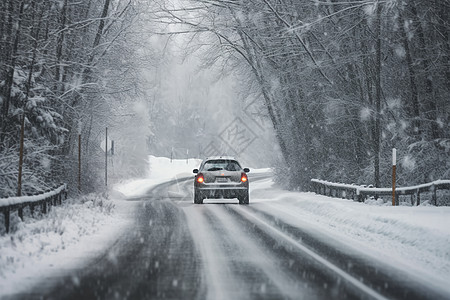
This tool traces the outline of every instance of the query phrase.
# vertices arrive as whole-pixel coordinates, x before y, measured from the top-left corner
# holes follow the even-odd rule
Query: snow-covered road
[[[345,226],[338,235],[325,228],[339,223],[336,219],[329,215],[329,222],[323,222],[321,214],[317,213],[314,218],[306,216],[312,212],[300,207],[316,195],[306,194],[289,199],[286,193],[271,186],[270,179],[253,179],[252,197],[253,201],[249,206],[238,205],[236,200],[208,200],[202,205],[192,204],[192,180],[177,180],[157,185],[144,196],[127,200],[136,208],[133,214],[134,224],[119,236],[107,251],[82,269],[77,269],[60,278],[54,278],[47,290],[38,295],[51,299],[195,299],[445,299],[449,297],[450,291],[438,283],[433,285],[423,276],[428,274],[423,271],[416,276],[413,271],[417,266],[404,267],[407,260],[395,262],[387,257],[374,255],[377,251],[367,251],[371,246],[367,236],[361,236],[361,243],[349,244],[350,237]],[[21,293],[17,298],[28,298],[34,294]],[[361,217],[369,218],[363,207]],[[285,201],[279,201],[276,196],[282,194]],[[380,247],[386,246],[380,238]]]
[[[184,163],[168,165],[166,160],[153,158],[153,178],[127,184],[128,188],[119,188],[128,198],[115,201],[116,213],[102,224],[119,222],[117,227],[109,225],[99,228],[93,236],[82,237],[78,244],[48,254],[47,258],[20,256],[21,264],[8,264],[17,267],[17,273],[3,270],[6,275],[0,283],[0,298],[11,299],[169,299],[450,299],[450,219],[450,208],[423,205],[419,207],[390,207],[377,202],[362,203],[304,193],[283,191],[273,183],[267,170],[250,173],[250,206],[239,205],[237,200],[206,200],[204,205],[193,205],[192,176],[184,172],[193,166]],[[14,245],[27,249],[26,243],[32,236]],[[167,170],[183,175],[167,177]]]

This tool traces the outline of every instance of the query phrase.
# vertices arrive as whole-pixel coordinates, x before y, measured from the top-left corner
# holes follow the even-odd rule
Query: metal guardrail
[[[49,190],[42,192],[38,194],[25,196],[4,198],[0,199],[0,211],[4,214],[6,233],[8,233],[10,228],[10,214],[17,209],[19,217],[23,220],[23,208],[29,207],[33,216],[36,205],[41,207],[41,212],[45,214],[49,211],[49,206],[54,205],[54,206],[62,204],[63,196],[67,199],[67,184],[62,184],[53,190]]]
[[[376,188],[364,186],[359,186],[352,184],[333,183],[317,179],[312,179],[311,182],[315,193],[332,197],[336,197],[348,199],[352,199],[355,201],[363,202],[367,196],[372,196],[376,197],[389,195],[392,196],[392,188]],[[399,203],[399,196],[404,195],[411,195],[411,203],[413,204],[420,205],[420,194],[426,192],[431,193],[431,203],[437,206],[437,190],[450,190],[450,180],[437,180],[437,181],[409,187],[396,187],[395,200],[397,206]]]

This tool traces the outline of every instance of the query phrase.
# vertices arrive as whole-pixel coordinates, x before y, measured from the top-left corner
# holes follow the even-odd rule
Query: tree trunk
[[[375,90],[376,94],[375,99],[376,105],[374,139],[374,153],[375,157],[374,164],[374,178],[376,187],[380,187],[380,152],[381,148],[380,133],[380,128],[381,124],[380,120],[381,114],[381,5],[378,1],[376,16],[377,14],[376,29],[376,60],[375,64],[376,70]]]
[[[101,17],[100,16],[100,21],[99,26],[97,30],[96,36],[92,47],[92,53],[88,63],[92,63],[95,56],[95,52],[97,47],[99,46],[101,38],[103,34],[103,30],[105,25],[105,18],[107,17],[110,3],[110,0],[105,0],[105,1]]]
[[[411,1],[411,11],[413,15],[415,26],[417,27],[419,46],[420,51],[423,56],[421,60],[423,72],[423,76],[425,83],[425,98],[423,102],[423,106],[424,116],[426,120],[430,125],[425,128],[427,129],[423,131],[424,137],[426,140],[430,140],[435,139],[439,137],[439,131],[437,123],[437,108],[434,94],[433,93],[433,87],[431,67],[431,63],[426,52],[426,47],[427,45],[423,28],[420,18],[417,11],[416,4],[414,1]]]
[[[407,102],[407,110],[410,116],[413,120],[412,124],[413,128],[412,133],[417,136],[421,134],[420,113],[420,105],[417,85],[416,82],[416,75],[414,67],[408,39],[406,33],[404,26],[405,26],[404,20],[401,11],[399,11],[399,27],[402,40],[405,51],[406,60],[408,71],[410,86],[410,101]]]
[[[24,1],[22,1],[20,5],[19,15],[15,25],[16,29],[13,46],[11,50],[10,57],[10,61],[5,81],[4,92],[3,110],[2,123],[2,131],[0,137],[0,143],[4,142],[6,127],[8,123],[9,108],[11,100],[12,95],[11,95],[13,83],[14,74],[15,70],[16,59],[21,30],[21,25],[24,8]],[[10,5],[10,12],[12,16],[13,10],[13,1],[11,0]]]
[[[40,13],[38,24],[35,32],[33,34],[33,29],[32,31],[33,41],[34,39],[32,54],[32,59],[29,66],[29,73],[28,75],[26,88],[25,95],[25,99],[24,112],[27,100],[29,99],[32,82],[32,79],[35,65],[36,61],[37,51],[38,48],[40,31],[43,12],[43,10],[41,10],[41,15]],[[33,14],[31,22],[34,26],[35,16],[35,1],[33,1],[32,4]]]
[[[61,82],[61,74],[62,68],[61,64],[63,52],[63,48],[65,33],[66,20],[67,4],[67,0],[64,0],[63,6],[61,10],[60,22],[58,40],[57,39],[56,55],[55,78],[55,93],[64,92],[62,91]]]

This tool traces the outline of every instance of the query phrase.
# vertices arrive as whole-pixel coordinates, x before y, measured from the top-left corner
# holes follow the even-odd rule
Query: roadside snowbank
[[[334,241],[336,247],[343,246],[354,249],[356,253],[363,253],[385,264],[394,266],[437,287],[450,292],[448,281],[450,277],[450,207],[435,207],[424,203],[420,206],[387,206],[379,202],[360,203],[349,200],[328,197],[309,193],[290,192],[275,188],[270,179],[253,183],[251,194],[252,207],[270,214],[283,221],[308,231],[328,241]]]
[[[150,156],[149,155],[149,161],[150,173],[148,178],[135,180],[131,180],[115,185],[114,189],[122,194],[126,197],[133,197],[143,195],[152,187],[156,185],[173,179],[177,179],[185,177],[194,176],[192,170],[199,167],[202,160],[198,159],[178,160],[170,160],[170,158]]]
[[[105,247],[112,241],[117,231],[125,225],[127,221],[119,216],[113,214],[115,202],[98,195],[91,194],[77,199],[69,199],[60,206],[52,207],[48,214],[31,218],[25,214],[23,223],[18,217],[16,213],[12,215],[12,233],[0,236],[0,297],[18,293],[24,290],[32,288],[38,280],[50,276],[54,276],[53,273],[62,269],[73,268],[79,265],[81,261],[85,261]]]

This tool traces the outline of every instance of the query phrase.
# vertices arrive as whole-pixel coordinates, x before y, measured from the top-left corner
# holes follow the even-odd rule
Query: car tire
[[[239,204],[243,204],[248,205],[249,203],[249,194],[247,190],[239,199]]]
[[[203,204],[203,200],[198,192],[195,192],[194,195],[194,204]]]

